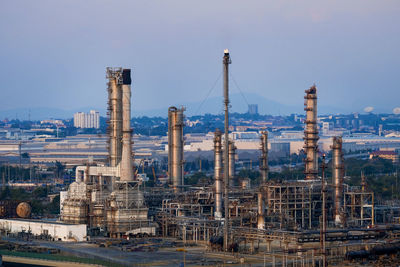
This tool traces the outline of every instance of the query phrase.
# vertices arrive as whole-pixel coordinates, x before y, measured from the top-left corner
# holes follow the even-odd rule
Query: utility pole
[[[231,61],[228,48],[224,50],[223,65],[223,70],[224,76],[223,80],[224,98],[224,113],[225,111],[224,134],[225,139],[224,142],[224,207],[225,211],[224,232],[224,251],[228,251],[229,225],[229,199],[228,195],[229,179],[229,64],[231,64]]]

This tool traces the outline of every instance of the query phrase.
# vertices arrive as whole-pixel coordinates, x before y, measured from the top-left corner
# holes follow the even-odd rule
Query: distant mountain
[[[295,113],[300,114],[304,114],[304,107],[302,102],[297,106],[292,106],[283,104],[266,98],[257,94],[251,93],[246,93],[244,94],[234,94],[230,95],[230,112],[245,113],[248,111],[248,104],[258,104],[258,110],[260,114],[281,115],[287,115]],[[222,97],[212,97],[203,102],[194,102],[175,104],[178,107],[182,105],[186,107],[186,112],[187,116],[197,115],[206,114],[204,113],[218,114],[223,113],[223,101]],[[166,105],[166,107],[146,110],[133,110],[133,116],[159,116],[166,117],[168,108]],[[349,110],[328,106],[319,106],[319,113],[322,114],[351,113],[350,108]]]
[[[258,109],[260,114],[280,115],[288,115],[293,113],[304,114],[303,103],[301,103],[297,106],[286,105],[266,98],[257,94],[251,93],[239,94],[238,93],[230,95],[230,112],[245,113],[248,111],[248,104],[258,104]],[[21,120],[32,120],[55,119],[65,119],[72,118],[75,112],[87,112],[92,109],[99,111],[102,117],[106,115],[106,107],[100,108],[87,107],[67,110],[63,109],[42,107],[40,108],[20,108],[5,110],[0,110],[0,120],[5,118],[12,119],[17,118]],[[174,103],[166,107],[143,110],[136,110],[134,104],[132,107],[132,116],[157,116],[166,117],[167,113],[168,107],[174,105],[178,107],[186,106],[186,116],[201,115],[206,113],[215,114],[223,113],[223,101],[222,97],[212,97],[203,102]],[[354,110],[348,109],[341,109],[336,107],[326,106],[318,106],[318,114],[335,114],[342,113],[342,114],[354,112]]]

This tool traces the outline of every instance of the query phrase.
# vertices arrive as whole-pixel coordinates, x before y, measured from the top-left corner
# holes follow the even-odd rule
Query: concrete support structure
[[[267,131],[263,131],[261,134],[261,148],[260,167],[262,178],[263,183],[267,182],[268,180],[268,172],[269,168],[268,163],[268,133]]]
[[[236,158],[236,149],[235,145],[233,141],[229,141],[229,186],[238,186],[238,182],[236,174],[235,164]]]
[[[218,128],[215,132],[214,141],[214,168],[215,190],[215,211],[214,216],[217,220],[222,218],[222,139],[221,132]]]
[[[317,153],[318,151],[318,147],[317,143],[319,138],[318,134],[317,115],[317,89],[315,85],[314,85],[304,92],[306,93],[305,99],[305,103],[306,119],[305,124],[306,124],[304,133],[305,133],[304,141],[305,139],[304,149],[306,154],[305,165],[305,172],[304,170],[306,180],[313,180],[317,179],[318,175],[318,157]]]
[[[168,123],[169,121],[168,130],[168,139],[169,143],[168,146],[169,152],[168,165],[169,169],[168,170],[169,178],[175,192],[179,192],[181,190],[181,186],[184,184],[183,179],[183,148],[184,144],[183,137],[184,115],[183,117],[184,108],[179,109],[175,107],[170,107],[168,111]]]
[[[342,148],[342,137],[333,137],[333,145],[331,146],[332,152],[332,181],[334,189],[333,194],[334,192],[334,220],[336,224],[343,224],[342,215],[343,191],[343,186],[344,166]]]
[[[124,69],[122,73],[122,88],[123,120],[123,125],[122,150],[122,155],[120,167],[121,169],[121,181],[133,181],[134,179],[133,175],[132,160],[132,148],[131,137],[132,131],[130,123],[131,115],[131,69]]]

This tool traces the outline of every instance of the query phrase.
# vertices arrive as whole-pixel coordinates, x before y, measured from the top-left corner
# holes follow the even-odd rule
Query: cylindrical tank
[[[169,121],[168,130],[168,139],[169,143],[168,146],[169,152],[168,156],[169,178],[171,182],[175,192],[180,191],[181,187],[184,183],[183,182],[183,137],[184,115],[183,117],[184,108],[178,109],[175,107],[170,107],[168,111],[168,123]]]
[[[333,145],[331,146],[332,150],[332,175],[334,190],[334,217],[335,223],[341,223],[340,213],[341,209],[342,197],[342,190],[344,167],[343,163],[342,144],[342,137],[333,137]]]
[[[265,229],[265,225],[264,210],[265,209],[264,205],[264,201],[262,192],[259,192],[258,195],[258,210],[257,227],[259,229]]]
[[[222,141],[221,132],[218,128],[215,132],[214,141],[214,167],[215,189],[215,215],[214,213],[215,218],[222,218]]]
[[[17,212],[18,217],[23,218],[29,218],[31,213],[31,207],[28,203],[24,202],[22,202],[17,206],[16,210],[16,214]]]

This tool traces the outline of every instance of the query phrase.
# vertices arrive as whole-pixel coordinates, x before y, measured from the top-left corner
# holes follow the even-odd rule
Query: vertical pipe
[[[218,128],[215,132],[214,141],[214,167],[215,189],[215,211],[214,216],[219,219],[222,218],[222,163],[222,139],[221,132]]]
[[[223,64],[224,80],[223,78],[224,98],[224,111],[225,115],[224,128],[224,138],[225,136],[224,145],[224,208],[225,212],[224,233],[224,250],[226,251],[228,250],[229,224],[229,199],[228,195],[229,177],[229,145],[228,147],[229,139],[229,64],[231,64],[231,61],[228,49],[224,50]]]
[[[262,192],[259,192],[258,195],[258,213],[257,228],[260,229],[265,229],[265,225],[264,210],[265,209],[264,205],[264,201]]]
[[[175,175],[175,180],[174,184],[177,189],[175,190],[178,191],[182,188],[179,187],[183,185],[183,109],[178,109],[176,113],[176,122],[173,129],[174,133],[174,146],[175,153],[174,151]]]
[[[183,183],[183,116],[184,108],[178,109],[172,106],[169,111],[171,115],[170,120],[170,124],[169,129],[171,132],[171,136],[168,137],[170,142],[169,147],[171,150],[169,165],[171,169],[170,179],[172,180],[172,184],[175,192],[179,192]]]
[[[260,166],[262,177],[262,182],[264,183],[268,181],[268,172],[269,168],[268,163],[268,133],[267,131],[263,131],[261,134],[261,168]]]
[[[232,186],[238,186],[237,176],[235,174],[236,170],[235,168],[235,164],[236,148],[233,141],[229,141],[228,143],[229,149],[229,185]]]
[[[116,165],[120,164],[122,156],[122,126],[123,122],[122,109],[123,104],[122,103],[122,96],[121,75],[121,69],[118,69],[115,73],[115,74],[117,78],[117,94],[116,92],[117,99],[116,104],[117,102],[116,109]]]
[[[306,180],[313,180],[317,179],[318,175],[318,159],[317,155],[318,147],[317,142],[319,138],[318,134],[317,117],[317,89],[315,85],[314,85],[304,92],[306,93],[305,99],[305,103],[306,119],[305,123],[306,123],[304,134],[305,132],[305,141],[304,148],[306,152],[305,167],[305,172],[304,170]]]
[[[322,221],[321,242],[323,254],[323,267],[326,267],[327,265],[326,245],[326,195],[325,176],[325,155],[324,153],[322,160],[322,167],[321,165],[322,171],[322,179],[321,183],[322,187],[321,186],[322,196]]]
[[[331,146],[332,152],[332,175],[334,191],[334,221],[338,224],[342,223],[341,214],[342,197],[343,175],[344,166],[343,164],[342,141],[342,137],[333,137],[333,145]]]
[[[110,166],[115,167],[117,164],[117,112],[116,114],[117,106],[117,102],[118,98],[117,94],[117,85],[116,78],[114,77],[110,77],[110,103],[111,108],[110,115]]]
[[[122,73],[122,106],[123,130],[122,147],[121,170],[121,181],[133,181],[132,158],[132,150],[131,135],[132,131],[130,123],[131,115],[131,69],[124,69]]]
[[[172,112],[177,109],[174,107],[170,107],[168,110],[168,170],[169,182],[172,186],[173,182],[172,179],[173,175],[172,170],[172,160],[173,150],[172,148],[173,144],[173,140],[172,135],[173,137],[172,128]]]
[[[107,77],[109,80],[109,87],[110,117],[110,151],[110,166],[116,167],[120,162],[122,155],[122,91],[120,83],[121,83],[121,69],[107,68]]]

